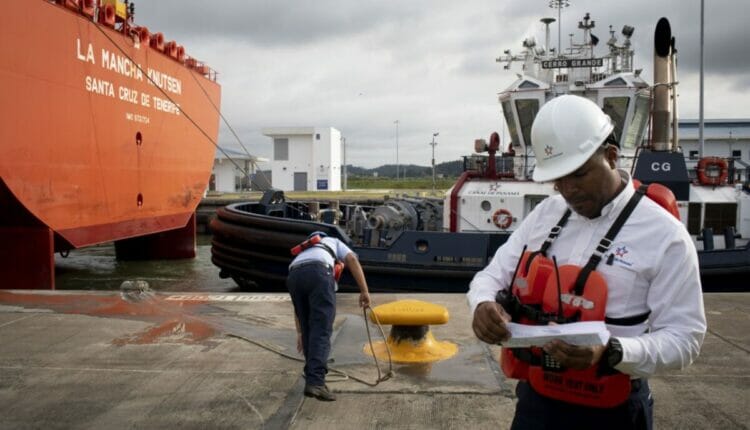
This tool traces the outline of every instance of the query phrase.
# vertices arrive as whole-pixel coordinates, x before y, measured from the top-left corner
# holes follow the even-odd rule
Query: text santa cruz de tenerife
[[[131,59],[105,48],[101,48],[99,57],[95,56],[96,50],[91,42],[82,44],[81,39],[76,39],[76,54],[78,60],[96,65],[98,60],[102,68],[140,82],[146,81],[149,85],[156,85],[164,91],[176,95],[182,95],[182,81],[163,72],[150,68],[144,68],[134,63]],[[85,89],[92,93],[116,99],[136,105],[175,115],[180,115],[180,107],[165,97],[148,94],[126,86],[115,84],[108,80],[96,76],[86,75],[84,81]],[[150,121],[148,116],[126,113],[126,120],[149,123]]]

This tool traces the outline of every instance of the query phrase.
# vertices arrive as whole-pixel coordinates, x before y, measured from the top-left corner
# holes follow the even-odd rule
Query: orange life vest
[[[290,249],[292,255],[296,256],[305,250],[314,247],[322,248],[330,254],[334,261],[333,274],[335,280],[338,281],[342,274],[345,266],[343,262],[339,260],[333,250],[323,242],[321,237],[319,235],[315,235]]]
[[[615,320],[606,317],[607,282],[595,268],[611,245],[615,237],[646,191],[646,187],[639,187],[606,234],[585,266],[569,265],[558,266],[555,257],[547,257],[548,250],[566,223],[571,213],[569,208],[550,233],[538,251],[530,252],[524,250],[515,270],[510,294],[505,290],[500,292],[497,299],[509,313],[515,322],[530,324],[564,323],[576,321],[605,321],[610,324],[632,325],[645,321],[649,314]],[[627,400],[630,392],[630,376],[595,364],[584,370],[565,369],[540,348],[502,348],[500,360],[503,371],[508,378],[527,380],[537,392],[551,398],[581,405],[606,408],[615,406]]]

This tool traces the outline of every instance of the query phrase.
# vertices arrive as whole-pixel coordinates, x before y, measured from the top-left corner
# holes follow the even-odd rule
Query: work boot
[[[311,385],[306,385],[304,391],[304,395],[308,397],[313,397],[319,400],[324,401],[335,401],[336,399],[335,394],[331,393],[326,385],[317,386]]]

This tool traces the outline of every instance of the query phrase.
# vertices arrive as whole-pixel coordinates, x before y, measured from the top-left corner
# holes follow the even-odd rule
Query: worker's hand
[[[482,341],[491,344],[498,344],[509,339],[511,335],[505,324],[511,321],[510,315],[504,310],[500,304],[488,301],[479,304],[475,311],[472,324],[475,335]]]
[[[606,345],[586,346],[577,346],[569,344],[560,340],[553,340],[543,346],[543,349],[564,367],[581,370],[591,367],[599,362],[606,348]]]
[[[303,345],[302,340],[301,333],[298,333],[297,335],[297,339],[296,343],[298,353],[303,354]]]
[[[371,302],[370,297],[368,292],[361,292],[359,298],[359,306],[362,308],[369,307]]]

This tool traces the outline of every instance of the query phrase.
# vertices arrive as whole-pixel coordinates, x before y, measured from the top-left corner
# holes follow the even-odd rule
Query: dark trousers
[[[549,429],[559,430],[570,429],[582,430],[587,429],[638,429],[651,430],[653,419],[653,401],[646,379],[633,382],[629,399],[621,405],[613,408],[603,409],[576,405],[551,399],[541,395],[532,389],[527,382],[519,381],[516,390],[518,401],[511,430]]]
[[[287,287],[290,293],[296,314],[300,325],[305,363],[304,371],[307,384],[317,386],[324,385],[327,371],[327,362],[330,351],[330,342],[335,314],[335,303],[334,280],[330,267],[321,264],[308,264],[291,270],[287,279]]]

